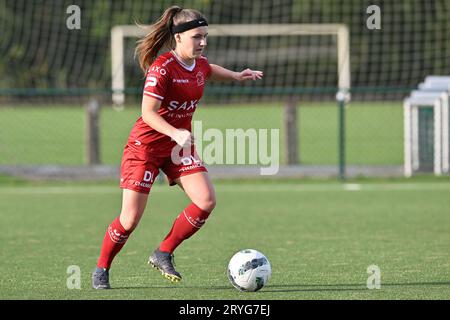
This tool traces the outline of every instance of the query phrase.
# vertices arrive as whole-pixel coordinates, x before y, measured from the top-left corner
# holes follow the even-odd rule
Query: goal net
[[[294,154],[293,161],[304,166],[320,166],[320,173],[335,168],[338,161],[338,126],[345,126],[345,148],[346,164],[350,166],[381,166],[380,173],[390,172],[385,167],[392,168],[401,174],[404,161],[403,101],[428,75],[450,76],[450,5],[448,0],[400,0],[396,1],[338,0],[179,0],[178,6],[200,10],[210,23],[208,45],[205,54],[211,62],[233,70],[254,69],[264,71],[264,78],[260,81],[241,83],[209,83],[197,114],[208,119],[208,124],[217,128],[280,128],[280,138],[293,137],[290,142],[298,147],[298,156]],[[98,126],[92,122],[90,129],[98,128],[99,158],[101,164],[116,165],[120,162],[121,152],[130,128],[139,115],[144,77],[134,56],[137,38],[146,33],[134,24],[150,25],[174,2],[163,0],[92,0],[0,0],[0,167],[27,165],[85,165],[87,144],[85,106],[93,99],[99,103],[101,113]],[[298,131],[284,128],[283,108],[287,101],[298,101],[297,113],[289,114],[298,121]],[[341,90],[350,90],[351,105],[343,116],[346,125],[339,124],[336,94]],[[436,148],[432,149],[418,137],[412,145],[426,145],[429,149],[421,163],[431,163]],[[431,142],[432,125],[428,125],[417,132]],[[110,107],[114,104],[125,104],[122,114]],[[419,117],[431,122],[429,111],[421,111]],[[281,145],[282,164],[290,146]]]
[[[450,69],[449,26],[450,4],[445,0],[426,1],[422,0],[381,1],[352,0],[341,1],[331,0],[234,0],[222,1],[185,0],[177,2],[180,6],[197,9],[205,15],[211,25],[232,25],[231,29],[211,31],[211,35],[219,36],[209,42],[207,54],[215,62],[237,70],[246,67],[262,69],[266,76],[263,83],[253,85],[263,87],[268,90],[242,90],[258,98],[263,93],[294,92],[299,90],[319,92],[337,88],[340,81],[336,67],[346,68],[336,55],[337,37],[321,36],[314,32],[300,36],[291,36],[295,25],[345,25],[349,31],[351,71],[351,87],[355,93],[368,93],[360,99],[401,99],[409,89],[416,86],[428,75],[446,75]],[[53,91],[72,89],[75,94],[86,94],[81,89],[110,90],[116,74],[111,68],[111,30],[116,26],[138,23],[149,24],[157,19],[168,6],[173,5],[171,1],[80,0],[76,2],[79,12],[71,11],[72,1],[44,0],[29,1],[21,0],[0,0],[0,26],[3,34],[0,40],[0,86],[2,97],[24,93],[33,94],[40,90],[49,90],[48,98],[54,97]],[[133,56],[137,38],[130,38],[124,42],[124,77],[125,89],[132,93],[142,86],[142,75]],[[228,97],[230,91],[213,89],[213,93]],[[68,28],[79,13],[79,27]],[[277,25],[287,25],[282,35]],[[379,9],[378,13],[367,9],[374,6]]]
[[[350,60],[349,31],[345,25],[335,24],[249,24],[213,25],[208,27],[208,36],[212,39],[207,49],[207,56],[215,63],[236,70],[242,70],[247,67],[264,70],[266,75],[261,83],[256,83],[245,86],[231,83],[225,85],[211,84],[208,93],[223,96],[222,101],[234,96],[251,95],[257,95],[266,99],[271,96],[308,94],[308,89],[317,90],[314,85],[315,77],[329,78],[323,82],[325,92],[326,86],[348,92],[350,88]],[[134,39],[145,36],[151,30],[132,25],[126,26],[115,26],[111,31],[112,81],[113,103],[120,105],[125,104],[125,68],[127,57],[124,46],[128,38]],[[309,63],[319,66],[326,63],[324,74],[298,65]],[[334,62],[334,73],[332,67],[328,65],[330,61]]]

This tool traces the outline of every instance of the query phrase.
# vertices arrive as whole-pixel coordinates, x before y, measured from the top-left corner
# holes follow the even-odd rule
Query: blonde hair
[[[178,6],[171,6],[165,10],[161,17],[152,25],[150,26],[151,30],[146,36],[138,40],[135,52],[135,57],[138,57],[140,67],[145,74],[148,68],[155,60],[158,54],[161,49],[175,49],[175,41],[171,31],[172,27],[192,20],[204,18],[200,12],[192,9],[184,9]]]

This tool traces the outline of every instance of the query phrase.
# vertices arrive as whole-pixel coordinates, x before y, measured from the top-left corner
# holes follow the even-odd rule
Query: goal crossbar
[[[242,37],[279,36],[318,35],[336,36],[337,40],[337,59],[338,87],[340,91],[347,92],[350,90],[350,50],[349,31],[347,26],[343,24],[226,24],[214,25],[208,25],[208,36],[217,37],[225,37],[229,36]],[[112,100],[115,105],[123,105],[125,102],[125,84],[124,37],[144,37],[150,30],[134,25],[120,25],[112,28],[111,33],[112,69]]]

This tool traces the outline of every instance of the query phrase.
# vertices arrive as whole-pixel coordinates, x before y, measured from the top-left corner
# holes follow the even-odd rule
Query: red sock
[[[101,268],[105,268],[109,269],[113,260],[117,253],[121,250],[128,238],[131,232],[125,230],[120,222],[119,217],[116,218],[109,226],[106,232],[103,242],[99,259],[98,260],[97,266]]]
[[[185,208],[175,221],[169,233],[160,245],[159,250],[166,252],[174,253],[173,252],[179,244],[190,237],[200,229],[210,214],[210,212],[204,211],[198,207],[193,203]]]

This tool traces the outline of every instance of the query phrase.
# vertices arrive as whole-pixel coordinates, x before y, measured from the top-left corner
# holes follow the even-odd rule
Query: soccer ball
[[[246,249],[238,252],[230,259],[227,272],[228,278],[234,287],[241,291],[257,291],[266,285],[271,275],[271,266],[265,255],[258,251],[253,249]]]

